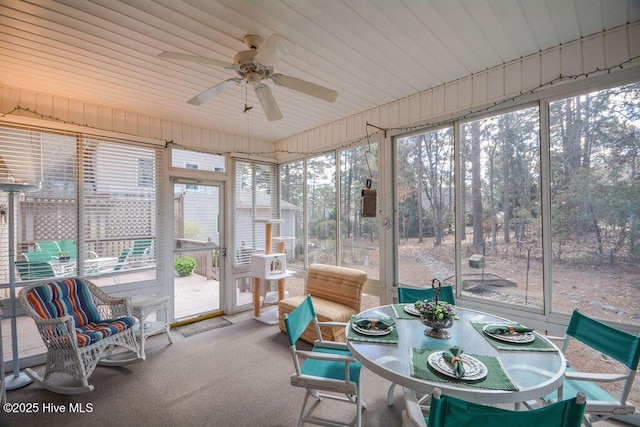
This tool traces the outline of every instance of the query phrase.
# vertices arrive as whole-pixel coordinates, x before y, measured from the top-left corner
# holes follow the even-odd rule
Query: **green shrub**
[[[196,267],[196,261],[194,258],[186,257],[180,257],[175,260],[174,265],[175,272],[180,276],[188,276],[192,274]]]

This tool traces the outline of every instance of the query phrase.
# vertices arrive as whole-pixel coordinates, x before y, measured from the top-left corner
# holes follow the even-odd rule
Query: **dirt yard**
[[[597,265],[586,263],[553,262],[553,310],[557,312],[570,313],[577,307],[583,313],[596,318],[620,322],[640,324],[640,268],[637,264],[629,266],[605,263]],[[539,256],[533,250],[527,275],[526,251],[500,251],[498,256],[487,256],[485,272],[504,278],[517,285],[508,287],[488,286],[465,286],[462,292],[479,297],[522,305],[543,307],[542,268]],[[400,281],[406,284],[425,285],[433,278],[446,279],[454,274],[454,253],[453,238],[451,235],[441,246],[434,246],[430,239],[425,239],[422,245],[411,239],[399,243],[398,256]],[[572,365],[582,371],[601,372],[622,371],[621,364],[611,359],[597,354],[579,344],[566,356]],[[360,242],[358,250],[353,250],[346,262],[352,262],[354,267],[368,271],[372,277],[379,277],[378,249],[369,242]],[[362,303],[363,310],[380,304],[379,297],[364,295]],[[640,405],[640,381],[636,381],[628,399]],[[618,384],[609,384],[603,387],[616,396],[622,387]],[[303,283],[298,279],[291,290],[293,294],[301,294]],[[470,269],[465,266],[465,273],[479,273],[479,270]],[[473,252],[465,250],[463,257],[468,258]],[[286,287],[291,288],[289,278]]]

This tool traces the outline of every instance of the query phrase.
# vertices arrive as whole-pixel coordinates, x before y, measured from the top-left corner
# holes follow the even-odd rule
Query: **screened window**
[[[317,263],[336,265],[337,258],[336,251],[337,226],[336,197],[336,160],[334,152],[311,158],[307,160],[307,193],[308,225],[307,240],[308,264]]]
[[[266,253],[266,227],[264,223],[256,222],[258,220],[279,219],[277,210],[276,171],[274,165],[235,160],[234,165],[234,200],[233,204],[234,252],[233,265],[242,269],[250,269],[251,253]],[[272,229],[272,237],[280,237],[280,227],[276,224]],[[278,247],[271,247],[270,251],[275,252]]]
[[[225,171],[225,157],[221,155],[197,152],[175,148],[171,148],[171,166],[174,168],[178,168],[197,169],[206,171],[223,172]]]
[[[305,255],[304,246],[304,214],[304,192],[305,188],[304,181],[304,170],[302,161],[297,161],[292,163],[280,166],[280,192],[281,196],[280,207],[280,216],[283,220],[282,230],[282,236],[291,238],[285,241],[285,245],[287,257],[287,267],[295,267],[304,268],[304,259]]]
[[[82,143],[82,156],[83,208],[82,223],[84,263],[85,275],[100,275],[112,273],[119,273],[141,268],[156,266],[156,184],[157,168],[156,149],[89,138]],[[135,166],[144,165],[144,186],[135,185],[140,181],[139,171]]]
[[[462,124],[460,129],[464,176],[463,206],[464,212],[462,282],[464,294],[518,304],[540,307],[544,306],[541,206],[539,114],[537,108],[528,108]]]
[[[363,190],[375,190],[378,179],[377,144],[372,144],[365,146],[351,149],[340,152],[340,236],[339,243],[340,247],[341,265],[367,271],[369,279],[379,279],[380,263],[379,256],[378,231],[377,204],[375,216],[363,217]]]
[[[398,209],[398,229],[396,254],[398,282],[405,285],[422,286],[430,285],[432,279],[438,278],[443,283],[454,275],[455,243],[453,232],[454,205],[453,128],[447,128],[398,139],[396,150],[396,167],[397,171],[396,194]]]
[[[586,314],[610,320],[640,322],[640,302],[639,296],[640,268],[640,83],[633,84],[559,100],[550,104],[552,245],[553,259],[553,310],[567,313],[577,308]]]
[[[140,268],[155,266],[156,240],[156,181],[158,173],[156,163],[162,154],[161,149],[137,146],[120,142],[83,138],[79,135],[55,134],[32,130],[0,128],[0,179],[24,180],[23,173],[29,169],[35,152],[32,148],[37,146],[40,179],[32,191],[25,192],[17,197],[14,210],[16,281],[20,282],[81,275],[90,277],[99,285],[113,285],[115,280],[100,277],[131,272]],[[8,282],[8,234],[4,230],[0,235],[0,282]],[[0,227],[6,227],[7,208],[7,193],[0,193]],[[141,280],[132,275],[117,281]]]
[[[74,137],[62,135],[51,135],[31,130],[0,128],[0,170],[5,180],[35,185],[32,189],[16,196],[14,206],[14,247],[17,282],[47,278],[66,273],[75,273],[75,267],[71,262],[68,266],[58,259],[65,254],[76,256],[69,249],[59,247],[58,241],[77,241],[77,182],[76,141]],[[2,281],[6,283],[9,279],[8,212],[8,193],[0,192],[0,227],[2,231],[0,235]],[[28,171],[38,170],[37,177],[31,176]]]

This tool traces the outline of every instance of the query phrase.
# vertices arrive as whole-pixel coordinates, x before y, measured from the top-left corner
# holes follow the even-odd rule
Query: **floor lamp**
[[[8,217],[9,271],[10,294],[11,310],[10,316],[11,326],[12,347],[13,361],[13,375],[6,376],[4,380],[6,390],[11,390],[26,386],[32,382],[30,378],[19,370],[19,360],[17,335],[16,314],[15,277],[15,241],[14,234],[15,230],[14,217],[14,209],[15,195],[25,191],[33,190],[37,186],[28,184],[4,183],[0,183],[0,190],[8,193]]]

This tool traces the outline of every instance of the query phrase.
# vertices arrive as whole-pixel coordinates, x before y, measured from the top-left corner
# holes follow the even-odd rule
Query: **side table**
[[[133,296],[131,299],[133,314],[138,320],[138,324],[136,327],[135,334],[139,341],[140,349],[140,356],[145,360],[145,339],[149,336],[158,333],[162,333],[163,328],[167,336],[170,343],[174,343],[170,331],[170,327],[168,313],[169,296]],[[162,311],[161,317],[156,317],[156,321],[144,321],[150,314],[159,312]]]

